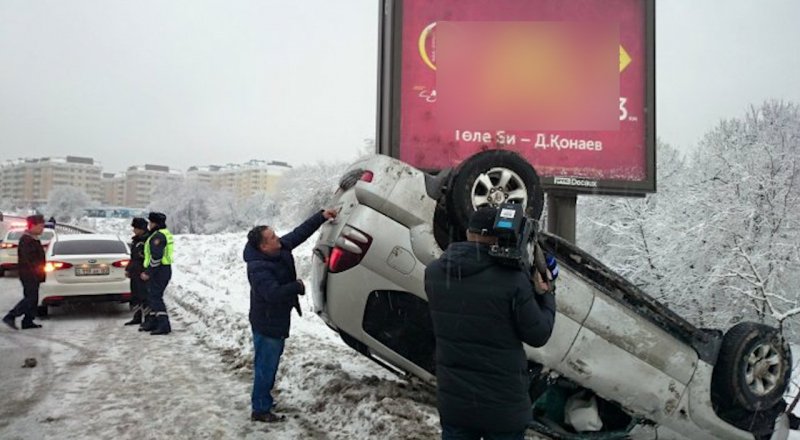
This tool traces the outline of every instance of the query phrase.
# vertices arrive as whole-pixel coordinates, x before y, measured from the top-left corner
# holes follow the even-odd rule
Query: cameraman
[[[458,439],[523,439],[525,430],[531,418],[531,402],[528,393],[528,367],[523,343],[539,348],[548,341],[554,325],[555,299],[550,275],[545,282],[536,270],[533,279],[521,269],[502,264],[489,255],[490,246],[498,242],[494,227],[498,209],[486,207],[477,210],[469,220],[467,242],[452,243],[441,257],[429,265],[425,272],[425,288],[428,298],[436,341],[437,396],[443,440]]]

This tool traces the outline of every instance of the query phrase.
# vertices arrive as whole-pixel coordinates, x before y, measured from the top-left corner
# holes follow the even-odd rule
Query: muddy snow
[[[5,392],[0,405],[0,438],[5,439],[204,439],[439,439],[438,417],[432,389],[425,384],[397,377],[350,349],[313,313],[310,295],[302,297],[303,318],[293,312],[292,330],[281,362],[275,392],[278,413],[288,416],[284,423],[267,425],[251,422],[249,396],[252,378],[252,339],[248,321],[249,291],[241,255],[244,234],[220,234],[208,236],[177,236],[174,275],[166,299],[173,322],[173,333],[167,337],[152,336],[121,325],[130,317],[126,305],[78,306],[52,309],[43,329],[16,331],[0,327],[0,385]],[[22,295],[17,278],[0,278],[0,312],[6,312]],[[298,275],[309,283],[311,240],[296,250]],[[125,224],[108,224],[103,232],[127,233]],[[22,368],[27,358],[36,358],[36,367]]]
[[[304,317],[293,316],[293,328],[282,359],[275,391],[278,412],[287,416],[285,423],[267,425],[250,422],[249,396],[252,377],[252,341],[247,316],[249,293],[241,257],[242,234],[209,236],[183,236],[177,237],[175,274],[166,298],[175,331],[167,337],[151,336],[121,324],[130,317],[125,305],[82,306],[53,308],[42,329],[19,331],[0,329],[0,382],[5,392],[0,408],[0,439],[94,438],[167,438],[222,439],[236,438],[403,439],[429,439],[438,438],[438,420],[432,390],[425,385],[396,377],[351,350],[311,312],[310,298],[303,298]],[[22,294],[17,278],[0,278],[0,311],[9,310]],[[308,275],[308,244],[297,252],[300,276]],[[36,368],[22,368],[26,358],[37,358]]]

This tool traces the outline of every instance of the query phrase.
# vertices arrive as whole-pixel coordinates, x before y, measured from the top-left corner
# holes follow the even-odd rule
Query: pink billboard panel
[[[653,106],[652,51],[652,0],[396,0],[392,3],[392,72],[389,86],[384,71],[383,88],[391,88],[391,111],[380,116],[392,119],[391,147],[381,149],[421,169],[440,169],[455,166],[475,152],[492,147],[516,151],[532,163],[547,186],[569,190],[572,185],[579,191],[642,192],[655,191]]]

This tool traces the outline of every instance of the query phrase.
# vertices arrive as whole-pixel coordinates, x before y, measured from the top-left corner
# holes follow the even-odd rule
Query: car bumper
[[[48,306],[59,306],[65,304],[90,303],[113,302],[126,302],[130,301],[131,295],[128,291],[127,293],[113,294],[78,295],[68,296],[57,296],[53,295],[42,298],[39,305]]]
[[[69,302],[91,302],[114,301],[128,301],[130,298],[130,283],[127,279],[119,281],[108,282],[80,283],[71,284],[54,282],[56,281],[49,279],[44,283],[40,285],[40,305],[52,305],[56,303]]]
[[[8,251],[0,251],[0,269],[9,270],[13,270],[17,269],[18,259],[15,251],[13,255],[10,255]]]

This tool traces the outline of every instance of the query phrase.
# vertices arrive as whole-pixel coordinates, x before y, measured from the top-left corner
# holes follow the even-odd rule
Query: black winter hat
[[[148,223],[146,219],[139,217],[134,217],[132,221],[131,226],[134,228],[143,230],[147,230],[148,228]]]
[[[167,218],[165,214],[158,212],[150,212],[148,216],[148,220],[152,222],[160,225],[164,225],[166,222],[166,218]]]
[[[487,235],[491,236],[495,235],[494,229],[494,225],[498,210],[494,207],[487,206],[479,208],[470,216],[468,224],[468,231],[474,233],[482,235]]]

